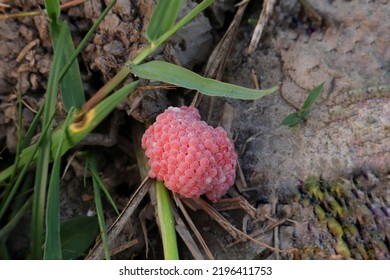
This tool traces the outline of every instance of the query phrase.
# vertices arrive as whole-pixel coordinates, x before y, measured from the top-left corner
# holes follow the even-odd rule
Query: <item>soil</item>
[[[253,88],[258,80],[262,89],[279,84],[280,92],[255,101],[247,101],[219,98],[211,102],[209,98],[203,98],[198,107],[206,120],[208,110],[212,111],[209,123],[215,126],[219,124],[228,104],[234,112],[231,130],[247,189],[238,188],[238,183],[226,197],[238,197],[239,193],[257,212],[255,219],[243,210],[220,210],[224,217],[237,228],[272,246],[283,250],[296,249],[293,253],[273,252],[248,240],[237,240],[219,226],[204,211],[187,209],[216,259],[271,259],[390,258],[390,188],[389,184],[390,144],[389,136],[390,118],[390,32],[390,1],[305,0],[321,17],[314,16],[297,0],[277,1],[255,53],[247,54],[254,27],[247,19],[257,19],[262,9],[262,1],[250,1],[236,35],[221,80]],[[16,150],[18,114],[16,89],[23,93],[23,130],[28,128],[42,100],[48,76],[52,52],[47,17],[37,16],[0,21],[0,147],[6,147],[1,156],[0,169],[11,163]],[[139,146],[133,134],[140,122],[151,121],[169,105],[189,104],[194,93],[178,90],[162,90],[137,91],[119,105],[116,113],[121,123],[113,147],[99,147],[99,171],[120,209],[124,208],[129,198],[141,181],[135,154]],[[86,95],[91,96],[146,44],[145,29],[155,1],[119,0],[102,23],[79,59]],[[236,9],[232,0],[221,0],[175,35],[153,58],[175,62],[200,73],[204,71],[209,56],[233,19]],[[94,211],[92,186],[83,187],[83,161],[76,156],[63,179],[61,199],[61,219],[90,214]],[[149,241],[144,240],[138,215],[146,212],[148,201],[146,198],[117,241],[117,247],[133,240],[139,240],[138,244],[116,255],[116,258],[161,258],[161,244],[154,220],[146,220]],[[81,5],[63,11],[62,16],[70,25],[74,41],[77,45],[109,1],[91,0]],[[294,128],[280,125],[283,118],[300,109],[310,90],[325,81],[325,88],[305,121]],[[352,222],[359,224],[359,235],[369,253],[355,252],[357,236],[348,235],[347,229],[342,239],[351,253],[346,253],[329,219],[334,217],[346,229]],[[35,10],[43,6],[41,1],[15,0],[8,13]],[[304,183],[310,175],[320,179],[321,191],[330,195],[322,199],[314,198]],[[8,242],[15,258],[25,258],[22,252],[27,250],[28,242],[17,242],[12,237]],[[340,217],[330,205],[335,201],[345,201],[346,214]],[[193,258],[183,241],[179,240],[181,258]],[[321,220],[317,207],[322,207],[327,212],[328,222]],[[111,224],[116,219],[114,211],[107,210],[107,223]],[[81,146],[69,153],[68,160],[72,157],[90,146]],[[332,192],[338,181],[343,187],[343,195]],[[185,12],[196,4],[191,1],[185,1]],[[356,202],[367,206],[368,212],[360,209]],[[149,243],[150,251],[146,257],[145,243]],[[106,131],[111,124],[109,119],[102,129]]]

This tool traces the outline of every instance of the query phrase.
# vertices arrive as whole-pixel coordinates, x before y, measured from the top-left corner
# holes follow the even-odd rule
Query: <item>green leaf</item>
[[[66,221],[61,224],[61,239],[62,255],[62,259],[67,260],[72,259],[76,259],[83,255],[93,243],[98,233],[98,222],[96,217],[79,216]]]
[[[60,233],[60,191],[59,193],[60,185],[60,177],[61,155],[62,146],[66,135],[64,131],[60,140],[55,156],[50,178],[46,208],[46,237],[44,251],[44,259],[53,260],[62,260]],[[68,127],[74,107],[72,107],[71,112],[65,121],[64,127]]]
[[[88,167],[92,175],[92,181],[94,193],[94,198],[96,210],[102,241],[105,257],[108,261],[110,259],[110,255],[108,241],[107,228],[105,223],[103,206],[102,203],[101,195],[99,187],[99,181],[102,181],[98,175],[97,167],[96,158],[95,154],[91,153],[88,156],[86,164]],[[104,190],[105,188],[103,184]]]
[[[308,114],[311,107],[312,107],[322,91],[324,86],[325,82],[322,83],[311,91],[308,95],[302,107],[301,112],[302,117],[305,118]]]
[[[92,181],[93,179],[94,198],[96,210],[102,241],[105,258],[108,260],[110,259],[109,247],[108,242],[107,228],[105,223],[104,214],[101,197],[99,186],[97,182],[93,176]]]
[[[247,99],[251,100],[260,98],[277,91],[278,87],[262,90],[249,89],[241,86],[234,85],[203,77],[187,69],[173,64],[161,61],[153,61],[138,65],[129,65],[130,69],[135,75],[145,79],[161,81],[167,83],[190,89],[196,90],[204,94],[212,96],[221,96],[240,99]]]
[[[60,1],[58,0],[45,0],[45,5],[48,16],[50,18],[52,22],[56,22],[59,20],[60,14]]]
[[[32,214],[32,223],[31,227],[32,231],[31,241],[32,245],[32,259],[42,259],[43,232],[44,218],[44,213],[46,197],[46,189],[47,185],[49,164],[51,159],[51,132],[50,128],[52,124],[51,120],[56,108],[57,93],[59,82],[60,69],[62,61],[62,56],[61,47],[64,43],[65,37],[65,29],[60,27],[59,32],[58,43],[54,49],[54,53],[52,61],[46,94],[43,116],[43,127],[49,127],[49,129],[46,133],[41,135],[42,139],[41,145],[39,148],[34,188]]]
[[[153,42],[163,34],[169,30],[173,26],[175,22],[182,5],[183,0],[158,0],[156,7],[155,7],[149,23],[146,31],[146,35],[149,41]]]
[[[72,107],[80,108],[85,102],[85,98],[83,86],[78,63],[77,59],[74,59],[68,70],[64,75],[60,81],[60,87],[61,95],[65,111],[69,112],[67,111]],[[67,22],[61,22],[59,23],[51,23],[51,33],[54,47],[58,44],[58,31],[60,28],[64,29],[65,35],[65,39],[62,43],[61,51],[63,56],[62,62],[61,69],[65,67],[73,58],[73,54],[75,50],[71,34]]]
[[[292,127],[296,126],[297,124],[305,119],[309,113],[309,111],[319,96],[323,89],[323,87],[325,83],[325,81],[311,91],[308,95],[304,102],[303,106],[299,112],[293,113],[284,118],[282,122],[281,123],[282,125],[286,125]]]
[[[297,124],[303,120],[302,116],[298,113],[293,113],[285,117],[281,123],[281,125],[284,125],[292,127],[297,125]]]
[[[95,164],[92,164],[88,165],[91,172],[91,174],[93,178],[96,182],[100,188],[104,193],[108,201],[111,205],[117,214],[119,215],[119,211],[109,192],[104,184],[103,180],[101,178],[98,173],[97,168]]]

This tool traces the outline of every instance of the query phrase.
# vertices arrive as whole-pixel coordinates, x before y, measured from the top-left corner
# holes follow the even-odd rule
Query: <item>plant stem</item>
[[[103,99],[116,87],[127,77],[130,72],[130,71],[127,67],[123,67],[112,79],[101,88],[100,88],[98,92],[83,105],[81,111],[83,112],[87,112],[97,105]]]
[[[162,240],[163,243],[164,255],[165,260],[178,260],[179,258],[174,221],[171,207],[170,196],[168,191],[165,186],[163,182],[157,181],[155,184],[156,188],[157,208]]]

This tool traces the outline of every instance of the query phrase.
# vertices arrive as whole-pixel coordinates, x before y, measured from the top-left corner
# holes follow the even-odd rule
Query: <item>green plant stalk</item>
[[[174,220],[172,212],[169,192],[165,186],[163,182],[157,181],[155,183],[156,190],[157,208],[162,240],[164,252],[164,258],[167,260],[179,260],[179,257],[175,229]]]
[[[102,202],[99,185],[97,181],[96,182],[95,177],[92,177],[93,183],[94,194],[95,198],[94,198],[96,210],[97,213],[99,226],[103,245],[103,249],[106,260],[110,260],[110,254],[109,250],[108,239],[107,230],[104,218],[104,213],[103,209]],[[94,159],[89,159],[92,161],[90,165],[91,172],[97,174],[96,166],[94,161],[96,160]]]
[[[93,96],[82,106],[81,111],[84,112],[88,112],[98,104],[113,90],[122,82],[123,82],[130,73],[130,69],[126,68],[128,67],[123,67],[112,79],[101,88],[100,88],[98,92]]]
[[[41,11],[25,11],[27,12],[23,12],[11,14],[4,14],[0,15],[0,20],[11,19],[21,17],[28,17],[39,16],[43,14],[43,12]]]
[[[46,209],[46,234],[44,250],[44,259],[55,260],[61,260],[62,258],[61,246],[60,229],[60,180],[61,152],[62,146],[64,142],[65,137],[65,133],[63,133],[58,146],[55,156],[51,174],[50,179],[47,198]],[[76,108],[72,107],[69,112],[68,116],[65,121],[64,126],[65,128],[68,127],[72,114],[75,109]]]

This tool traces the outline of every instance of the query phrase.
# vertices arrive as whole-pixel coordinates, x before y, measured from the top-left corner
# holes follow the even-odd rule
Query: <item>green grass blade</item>
[[[310,108],[312,107],[322,91],[324,86],[325,82],[322,83],[311,91],[308,95],[302,107],[301,112],[303,118],[306,117],[309,112]]]
[[[89,164],[88,165],[92,174],[93,174],[94,172],[95,176],[92,176],[92,180],[94,192],[94,198],[96,210],[102,241],[104,254],[106,259],[108,260],[110,259],[109,246],[108,241],[107,228],[105,223],[104,214],[101,196],[100,192],[99,185],[95,177],[98,176],[97,172],[96,163],[96,159],[91,155],[88,160],[89,160]]]
[[[37,153],[38,149],[41,144],[43,140],[43,135],[45,135],[49,128],[51,122],[54,117],[54,113],[48,125],[44,128],[42,132],[42,136],[38,140],[38,142],[34,145],[29,147],[28,151],[30,152],[26,154],[26,157],[21,157],[21,162],[20,166],[24,166],[21,171],[18,175],[15,183],[13,184],[9,194],[5,196],[0,205],[0,221],[2,217],[3,217],[12,201],[25,177],[29,167]],[[14,164],[2,172],[1,171],[0,175],[4,175],[3,180],[5,181],[12,173],[14,169]]]
[[[172,212],[169,192],[163,183],[157,180],[155,184],[156,188],[156,192],[157,208],[162,240],[164,252],[164,258],[167,260],[178,260],[179,258],[174,221]]]
[[[17,149],[15,157],[14,169],[13,169],[9,183],[6,188],[5,192],[2,193],[3,197],[4,198],[8,198],[9,195],[12,190],[12,185],[14,181],[18,168],[20,155],[22,148],[23,150],[22,143],[22,132],[23,118],[21,96],[20,88],[18,87],[17,93],[18,95],[18,125],[17,129],[18,135],[17,145]],[[2,216],[0,213],[0,218]],[[4,199],[1,201],[4,202]],[[0,211],[1,214],[2,211]]]
[[[85,216],[80,216],[68,220],[62,223],[61,224],[61,236],[62,258],[65,260],[76,259],[83,255],[87,250],[92,245],[95,240],[98,233],[98,222],[96,216],[91,217]]]
[[[45,135],[42,135],[42,144],[39,148],[35,181],[34,188],[32,214],[32,236],[31,234],[32,242],[32,248],[31,255],[33,259],[42,259],[43,230],[45,201],[46,199],[46,189],[48,177],[48,172],[51,155],[51,130],[49,129]],[[56,109],[56,100],[59,81],[59,77],[62,61],[62,53],[60,49],[64,43],[65,37],[65,31],[62,27],[59,31],[59,36],[58,43],[54,50],[54,54],[52,59],[52,63],[46,92],[45,105],[43,115],[43,126],[45,127],[49,122]]]
[[[120,214],[118,209],[110,194],[107,189],[98,173],[97,168],[96,170],[96,165],[88,165],[91,171],[91,174],[93,178],[97,183],[105,195],[108,201],[112,206],[118,215]]]
[[[45,5],[47,13],[49,17],[52,22],[57,22],[59,19],[61,10],[60,9],[60,1],[58,0],[45,0]]]
[[[111,1],[92,26],[84,37],[63,68],[61,72],[60,78],[60,82],[61,81],[65,74],[71,66],[75,60],[76,58],[85,47],[88,43],[90,39],[94,34],[99,25],[107,14],[115,4],[118,0],[111,0]]]
[[[30,192],[33,186],[34,179],[34,175],[33,172],[28,172],[23,178],[23,182],[19,192],[17,194],[12,202],[11,207],[10,207],[12,210],[9,217],[12,218],[16,213],[24,204],[29,197],[31,197],[31,193]]]
[[[21,150],[23,149],[22,144],[22,132],[23,120],[22,103],[21,98],[22,92],[21,94],[20,89],[19,87],[17,91],[18,97],[18,125],[17,129],[18,133],[17,148],[15,159],[16,157],[15,163],[15,167],[12,175],[10,181],[11,182],[13,181],[17,171],[19,162],[18,161],[20,154]],[[8,194],[8,189],[7,192]]]
[[[234,85],[203,77],[187,69],[173,64],[161,61],[153,61],[142,64],[130,66],[131,71],[137,76],[145,79],[156,80],[186,88],[196,90],[204,94],[212,96],[221,96],[240,99],[251,99],[249,100],[257,99],[269,94],[276,92],[279,88],[275,87],[264,90],[256,90]]]
[[[32,200],[31,196],[23,205],[23,206],[18,209],[18,210],[14,215],[9,221],[9,222],[0,229],[0,239],[2,239],[8,235],[15,227],[20,220],[24,215],[29,208],[30,208]]]
[[[44,102],[41,107],[39,109],[34,118],[27,131],[25,137],[24,135],[23,140],[21,144],[21,148],[24,149],[29,145],[37,127],[40,122],[40,119],[42,115],[44,107]]]
[[[149,41],[152,42],[154,41],[166,32],[173,26],[175,22],[182,5],[183,0],[158,0],[156,7],[155,7],[146,31],[146,35]]]
[[[60,191],[59,193],[60,185],[60,177],[61,155],[62,146],[66,135],[64,130],[63,134],[57,149],[55,156],[50,179],[48,191],[46,210],[46,235],[44,251],[44,259],[54,260],[58,260],[62,259],[61,245],[60,232]],[[70,113],[66,119],[64,127],[68,126],[71,119],[72,111],[74,107],[72,107]]]
[[[60,82],[60,87],[61,95],[65,111],[69,112],[67,111],[72,107],[80,108],[85,102],[85,97],[84,92],[83,85],[77,60],[74,59],[69,68],[62,78]],[[65,33],[65,40],[61,43],[63,43],[61,50],[63,55],[61,70],[70,61],[75,50],[71,34],[67,22],[61,22],[59,23],[51,23],[51,35],[54,47],[59,43],[58,38],[59,30],[63,29]]]
[[[282,120],[281,125],[290,126],[288,127],[293,127],[295,126],[303,120],[301,115],[300,114],[295,112],[289,115]]]

